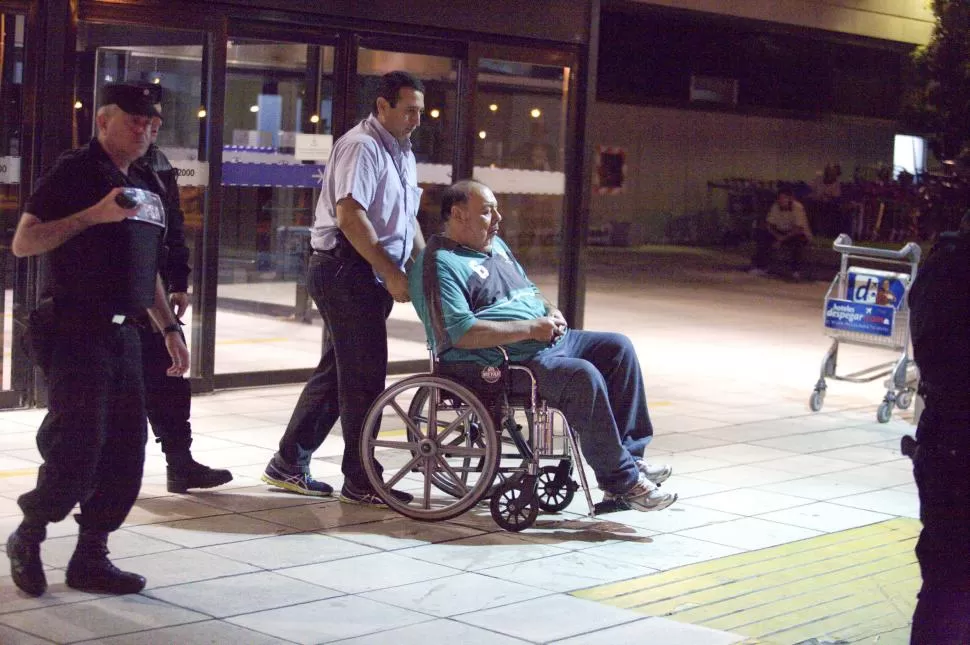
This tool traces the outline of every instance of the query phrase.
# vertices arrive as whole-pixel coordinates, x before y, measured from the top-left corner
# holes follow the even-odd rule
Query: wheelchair
[[[487,405],[477,393],[456,377],[444,374],[432,353],[430,373],[411,376],[391,385],[373,403],[364,422],[360,456],[371,485],[388,507],[409,518],[424,521],[450,520],[487,501],[493,521],[508,531],[521,531],[533,526],[540,511],[557,514],[573,501],[576,490],[583,489],[590,516],[630,508],[621,500],[593,504],[576,436],[562,413],[539,398],[535,376],[527,367],[510,363],[506,354],[503,368],[474,367],[494,371],[483,375],[500,382],[503,395],[498,405]],[[393,487],[413,493],[414,499],[407,503],[389,493]]]

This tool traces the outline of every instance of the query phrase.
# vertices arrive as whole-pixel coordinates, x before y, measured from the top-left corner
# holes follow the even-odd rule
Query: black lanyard
[[[378,131],[369,135],[378,140],[378,141],[386,152],[387,152],[404,189],[405,195],[405,205],[407,202],[408,189],[409,185],[407,182],[405,173],[398,164],[393,153],[384,140]],[[402,152],[402,162],[406,162],[407,154]],[[376,129],[372,124],[365,120],[368,128]]]

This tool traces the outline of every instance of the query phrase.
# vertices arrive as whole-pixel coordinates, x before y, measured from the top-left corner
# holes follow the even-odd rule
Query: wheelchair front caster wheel
[[[896,400],[896,404],[899,409],[904,410],[908,410],[913,400],[913,392],[910,390],[904,390],[897,395]]]
[[[886,423],[890,420],[893,408],[893,402],[885,401],[881,403],[877,410],[877,421],[880,423]]]
[[[536,496],[539,509],[549,513],[558,513],[567,507],[572,501],[578,486],[568,475],[568,469],[559,475],[560,467],[554,466],[545,466],[539,471]]]
[[[536,478],[527,476],[507,480],[495,493],[492,497],[489,505],[492,518],[503,529],[513,532],[525,530],[533,525],[538,515],[539,508],[536,502]]]
[[[809,403],[810,409],[814,412],[818,412],[822,408],[824,401],[825,394],[824,390],[814,390],[810,398]]]

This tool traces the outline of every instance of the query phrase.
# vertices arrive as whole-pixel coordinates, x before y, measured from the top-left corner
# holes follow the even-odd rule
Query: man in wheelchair
[[[495,392],[494,384],[501,376],[506,351],[509,362],[525,365],[535,374],[539,395],[564,414],[581,439],[582,450],[605,494],[604,501],[618,501],[640,511],[664,510],[677,500],[676,494],[662,492],[657,486],[672,474],[670,466],[648,464],[643,453],[653,434],[638,358],[630,340],[622,334],[571,330],[561,312],[541,295],[498,234],[501,218],[493,191],[483,184],[467,179],[447,188],[442,199],[443,235],[433,236],[409,273],[410,296],[433,347],[443,373],[457,377],[479,394]]]

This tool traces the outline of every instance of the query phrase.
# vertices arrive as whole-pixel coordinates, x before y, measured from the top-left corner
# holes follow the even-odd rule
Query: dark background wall
[[[631,242],[661,241],[670,219],[725,207],[723,191],[708,189],[708,182],[722,183],[730,177],[764,181],[813,181],[827,163],[840,163],[844,180],[850,180],[857,165],[863,169],[893,162],[893,147],[907,58],[912,45],[706,13],[643,6],[639,3],[612,4],[602,12],[596,104],[591,118],[592,132],[587,144],[596,152],[600,146],[623,149],[628,174],[622,192],[591,196],[591,226],[595,228],[619,221],[632,224]],[[736,103],[690,99],[692,74],[736,81]]]

